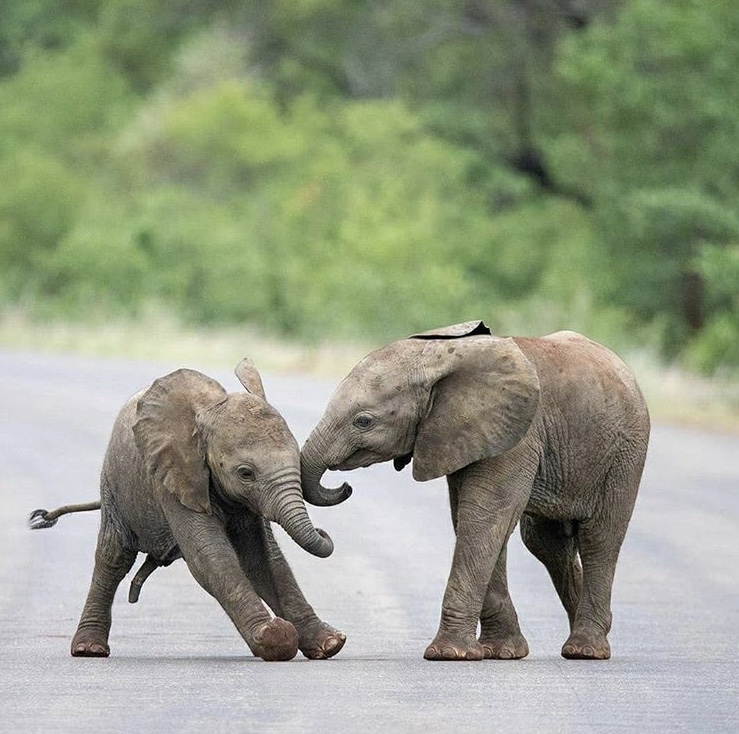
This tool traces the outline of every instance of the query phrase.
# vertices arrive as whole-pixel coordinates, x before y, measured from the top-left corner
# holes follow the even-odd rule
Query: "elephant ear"
[[[253,363],[248,358],[244,358],[235,368],[235,374],[243,386],[248,392],[266,400],[264,389],[260,375]]]
[[[209,491],[210,476],[196,419],[198,412],[223,400],[227,394],[220,384],[200,372],[187,369],[181,369],[156,380],[141,396],[137,403],[137,418],[133,426],[135,441],[149,473],[156,485],[175,496],[185,506],[195,511],[211,514]]]
[[[537,410],[539,397],[539,379],[534,366],[526,357],[512,338],[500,338],[485,334],[483,322],[471,323],[412,337],[428,340],[421,358],[430,377],[430,398],[428,412],[419,422],[413,452],[413,475],[416,480],[423,481],[450,474],[478,460],[499,455],[513,448],[525,435]],[[472,336],[458,335],[463,327],[472,328]]]

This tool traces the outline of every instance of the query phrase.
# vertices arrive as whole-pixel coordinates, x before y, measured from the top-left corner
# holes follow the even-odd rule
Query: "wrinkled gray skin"
[[[496,338],[480,322],[470,322],[394,342],[362,359],[337,388],[322,417],[301,450],[304,499],[317,505],[332,505],[352,494],[348,484],[335,489],[320,484],[326,469],[349,470],[393,459],[398,471],[413,459],[413,477],[421,482],[446,475],[456,544],[438,631],[424,655],[430,660],[478,660],[484,658],[521,658],[529,654],[506,583],[506,542],[518,522],[526,547],[545,565],[569,617],[570,634],[561,651],[565,658],[603,659],[610,658],[611,591],[618,555],[634,506],[646,454],[650,428],[648,410],[630,369],[608,349],[572,332],[559,332],[543,338]]]
[[[183,557],[197,582],[220,602],[253,653],[267,660],[288,660],[300,649],[308,658],[327,658],[339,652],[346,637],[321,621],[303,596],[273,536],[269,521],[278,522],[299,545],[312,554],[325,558],[334,547],[326,534],[312,525],[301,496],[298,446],[281,415],[265,401],[260,376],[246,359],[235,370],[247,392],[229,395],[217,382],[196,371],[182,369],[161,378],[126,403],[115,423],[101,474],[101,522],[91,586],[71,648],[73,656],[108,656],[112,601],[117,588],[141,551],[149,556],[132,585],[130,600],[135,602],[142,581],[156,567]],[[279,616],[271,618],[261,599]]]

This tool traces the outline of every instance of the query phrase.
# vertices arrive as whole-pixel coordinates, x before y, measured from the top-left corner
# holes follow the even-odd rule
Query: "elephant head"
[[[413,459],[413,478],[424,481],[452,473],[482,458],[500,455],[515,446],[526,433],[538,408],[539,382],[535,368],[511,338],[494,337],[482,322],[471,322],[407,337],[369,354],[353,368],[332,396],[320,421],[306,441],[300,454],[304,499],[314,505],[333,505],[346,499],[352,492],[346,483],[335,489],[321,485],[325,470],[349,470],[392,459],[398,471]]]
[[[236,375],[247,391],[228,395],[219,383],[197,371],[181,369],[157,380],[138,399],[136,420],[133,427],[136,444],[156,490],[173,494],[182,505],[196,512],[211,514],[213,503],[219,503],[228,513],[233,507],[244,506],[268,520],[278,522],[296,543],[310,553],[322,557],[330,555],[333,549],[332,541],[325,532],[314,527],[308,516],[301,493],[299,451],[296,441],[281,415],[267,403],[259,374],[247,359],[236,367]]]

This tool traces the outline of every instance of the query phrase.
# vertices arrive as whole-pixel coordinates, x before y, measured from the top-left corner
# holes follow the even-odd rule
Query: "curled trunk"
[[[338,504],[348,499],[352,492],[351,486],[345,482],[340,487],[332,488],[324,486],[321,480],[328,469],[328,465],[325,459],[325,451],[320,450],[323,443],[318,432],[314,431],[307,440],[301,452],[301,480],[303,495],[306,502],[318,506],[330,506]]]

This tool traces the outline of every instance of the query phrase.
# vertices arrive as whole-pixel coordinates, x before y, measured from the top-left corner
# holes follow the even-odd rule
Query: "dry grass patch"
[[[196,362],[227,370],[245,356],[250,357],[262,372],[280,374],[305,374],[336,379],[343,377],[360,358],[377,345],[327,343],[310,345],[278,339],[249,327],[209,328],[187,326],[168,316],[157,316],[144,322],[119,320],[106,323],[36,322],[15,310],[0,316],[0,347],[48,352],[69,352],[92,356],[174,362],[185,364]],[[690,374],[676,367],[662,367],[650,353],[634,353],[625,357],[635,371],[646,396],[654,420],[739,432],[739,379],[734,375],[710,378]]]
[[[370,349],[359,345],[341,344],[303,344],[275,338],[257,331],[250,327],[209,328],[188,326],[165,316],[141,322],[118,320],[105,323],[35,322],[16,311],[0,316],[0,347],[55,353],[67,352],[97,357],[172,362],[186,364],[194,362],[219,368],[230,368],[246,355],[265,373],[288,374],[305,374],[324,377],[341,377]]]

